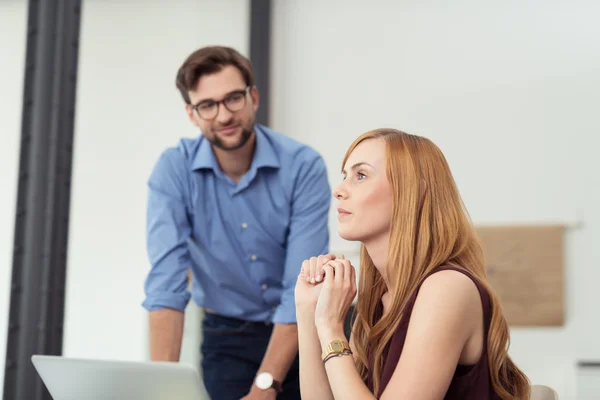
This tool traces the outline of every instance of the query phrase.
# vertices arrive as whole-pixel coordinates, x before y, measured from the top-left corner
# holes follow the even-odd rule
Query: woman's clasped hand
[[[343,323],[357,293],[356,272],[354,266],[343,255],[336,257],[333,253],[312,258],[303,262],[301,270],[297,280],[295,298],[297,306],[304,308],[308,311],[315,311],[315,325],[319,328],[332,327]]]

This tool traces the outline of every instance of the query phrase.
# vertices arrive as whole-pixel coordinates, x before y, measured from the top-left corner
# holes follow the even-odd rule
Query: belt
[[[213,310],[207,308],[203,308],[204,312],[222,319],[228,320],[241,324],[253,325],[262,326],[271,326],[274,324],[270,321],[253,321],[245,320],[220,314]]]

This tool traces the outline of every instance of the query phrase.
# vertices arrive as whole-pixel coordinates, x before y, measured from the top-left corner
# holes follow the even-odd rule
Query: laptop
[[[196,371],[190,366],[184,364],[172,362],[133,362],[68,358],[59,356],[32,355],[32,363],[54,400],[166,400],[170,399],[185,400],[202,400],[205,396],[201,381]]]

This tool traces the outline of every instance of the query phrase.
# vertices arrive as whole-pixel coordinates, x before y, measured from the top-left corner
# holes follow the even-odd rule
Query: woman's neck
[[[367,242],[363,242],[371,260],[373,261],[375,267],[379,272],[383,278],[387,289],[388,293],[390,289],[390,283],[387,276],[387,263],[389,244],[389,235],[382,235],[381,237]]]

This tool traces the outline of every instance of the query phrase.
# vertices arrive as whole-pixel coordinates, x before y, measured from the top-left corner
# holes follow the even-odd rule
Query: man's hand
[[[253,384],[249,393],[240,400],[275,400],[277,396],[276,390],[272,388],[265,390],[260,390],[257,386]]]

